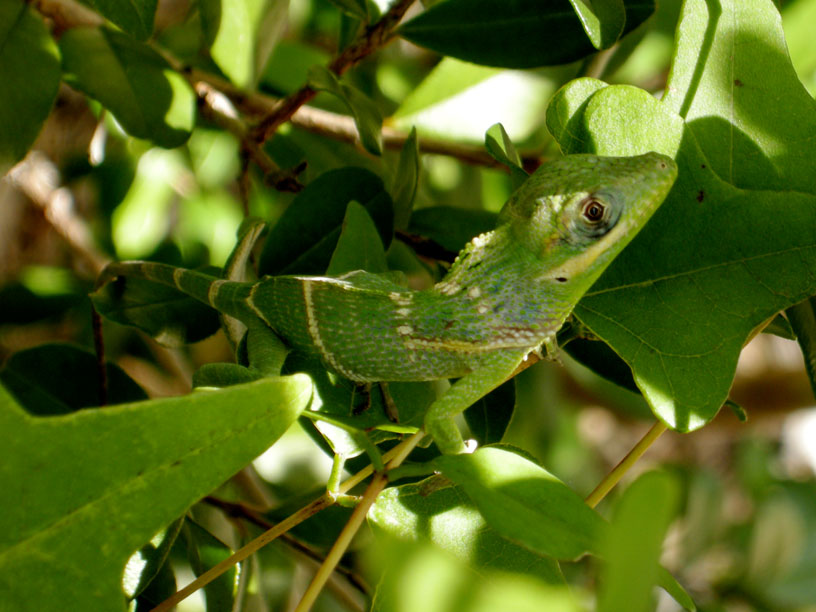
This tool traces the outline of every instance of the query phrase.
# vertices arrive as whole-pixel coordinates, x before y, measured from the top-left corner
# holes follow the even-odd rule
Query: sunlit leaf
[[[193,126],[195,114],[195,93],[184,78],[170,69],[166,62],[155,51],[123,34],[106,28],[84,28],[69,29],[60,40],[66,81],[99,101],[110,110],[125,130],[133,136],[148,139],[163,147],[175,147],[186,141]]]
[[[309,401],[312,387],[307,377],[297,376],[268,379],[220,391],[198,392],[182,397],[127,404],[56,417],[38,418],[27,416],[0,386],[0,487],[10,498],[26,502],[9,505],[0,516],[0,589],[7,610],[53,609],[56,601],[63,609],[102,610],[125,610],[121,579],[125,563],[132,553],[204,495],[228,479],[282,435]]]
[[[57,47],[40,18],[33,13],[26,3],[10,0],[0,3],[0,80],[4,94],[0,96],[0,176],[4,175],[13,164],[23,157],[37,136],[50,110],[56,96],[60,78],[60,55]]]
[[[155,14],[158,0],[90,0],[91,4],[103,15],[130,35],[139,40],[146,40],[153,32]]]

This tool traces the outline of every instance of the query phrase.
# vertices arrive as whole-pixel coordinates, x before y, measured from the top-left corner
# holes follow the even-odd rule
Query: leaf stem
[[[386,467],[386,471],[378,473],[369,484],[360,502],[356,507],[328,554],[325,560],[309,585],[294,612],[308,612],[314,603],[362,524],[370,508],[388,481],[387,470],[393,469],[399,466],[423,436],[423,432],[418,432],[401,444],[403,448],[393,457]]]
[[[260,549],[308,518],[334,504],[334,496],[327,492],[271,528],[204,573],[189,584],[153,608],[150,612],[164,612],[170,610],[181,601]],[[423,432],[418,432],[383,455],[383,460],[390,461],[389,468],[395,462],[394,468],[403,461],[423,436]],[[344,493],[351,489],[373,473],[373,467],[369,465],[339,485],[338,492]]]
[[[661,421],[657,421],[620,462],[607,475],[585,499],[588,506],[594,508],[622,478],[652,444],[667,430],[667,426]]]

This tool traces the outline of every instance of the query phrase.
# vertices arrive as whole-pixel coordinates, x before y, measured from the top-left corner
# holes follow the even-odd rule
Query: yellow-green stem
[[[298,524],[334,503],[334,496],[328,492],[288,517],[250,542],[226,559],[214,566],[183,588],[151,610],[151,612],[165,612],[170,610],[181,601],[260,549]],[[398,460],[400,464],[422,437],[422,432],[418,432],[383,455],[383,460],[392,462]],[[373,473],[373,469],[370,465],[365,468],[339,485],[337,493],[345,493]]]
[[[585,501],[590,507],[594,508],[620,480],[659,436],[665,432],[668,426],[658,420],[632,449],[598,485],[587,497]]]
[[[314,603],[362,524],[370,508],[388,481],[387,470],[398,467],[423,436],[422,432],[418,432],[400,446],[404,445],[388,464],[384,473],[378,473],[372,480],[359,503],[341,532],[300,601],[294,612],[308,612]]]

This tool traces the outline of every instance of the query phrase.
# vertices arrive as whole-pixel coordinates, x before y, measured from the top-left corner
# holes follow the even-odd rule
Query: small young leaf
[[[469,496],[491,527],[504,537],[518,543],[539,554],[562,560],[573,560],[597,549],[597,540],[604,527],[603,519],[585,504],[578,495],[545,469],[511,451],[495,447],[484,447],[471,454],[439,456],[433,463],[441,473],[461,487]]]
[[[123,30],[138,40],[143,41],[150,37],[153,31],[155,14],[158,0],[130,0],[126,1],[118,0],[89,0],[96,10]]]
[[[618,39],[623,31],[626,19],[626,13],[623,1],[619,0],[570,0],[585,32],[594,47],[599,50],[611,47]]]
[[[186,142],[194,123],[195,111],[195,93],[181,75],[175,73],[155,51],[123,34],[106,28],[82,28],[68,30],[60,40],[66,82],[98,100],[110,110],[125,130],[133,136],[148,139],[163,147],[174,147]]]
[[[336,247],[348,203],[353,200],[363,205],[374,221],[385,248],[390,245],[393,229],[393,209],[391,199],[379,177],[367,170],[355,167],[346,167],[326,172],[310,183],[295,198],[268,234],[259,262],[259,275],[300,274],[323,274]]]
[[[125,611],[125,600],[121,585],[122,571],[131,554],[203,496],[212,491],[272,444],[286,431],[311,399],[311,383],[305,375],[265,379],[219,391],[195,392],[187,396],[134,403],[52,417],[31,417],[18,407],[6,390],[0,386],[0,488],[9,499],[26,501],[7,505],[0,515],[0,588],[4,608],[11,610],[52,610],[56,601],[62,609]]]
[[[487,130],[485,137],[485,146],[492,157],[510,169],[514,187],[520,186],[527,179],[528,174],[523,168],[521,160],[515,147],[501,123],[497,123]]]
[[[362,144],[366,150],[375,155],[382,155],[382,116],[373,101],[358,89],[346,83],[342,83],[334,73],[322,66],[316,64],[309,72],[309,85],[313,88],[320,91],[326,91],[336,96],[344,102],[354,117],[355,122]]]
[[[407,228],[411,215],[412,208],[418,185],[419,171],[419,154],[416,128],[412,128],[409,136],[403,144],[391,190],[392,198],[394,202],[394,227],[400,229]]]
[[[605,561],[603,568],[598,607],[599,612],[611,612],[625,609],[634,612],[646,612],[654,608],[651,601],[652,590],[658,578],[660,554],[665,533],[677,511],[679,499],[679,488],[677,482],[666,473],[650,472],[642,476],[629,486],[617,505],[613,521],[603,540],[602,550]]]
[[[33,13],[25,2],[0,2],[0,80],[4,94],[0,96],[0,176],[5,175],[9,168],[23,157],[37,136],[50,110],[56,96],[60,80],[60,57],[58,48],[40,18]]]
[[[330,276],[337,276],[357,270],[363,270],[374,273],[388,272],[388,268],[382,242],[373,221],[364,207],[354,200],[348,204],[339,239],[326,273]]]

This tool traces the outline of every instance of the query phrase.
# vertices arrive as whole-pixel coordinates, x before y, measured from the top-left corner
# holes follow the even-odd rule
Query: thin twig
[[[332,112],[305,105],[297,109],[288,120],[294,126],[335,140],[359,145],[360,137],[353,117]],[[245,117],[261,117],[273,112],[281,103],[282,99],[256,92],[245,92],[222,78],[197,69],[185,71],[193,87],[202,81],[224,94]],[[473,165],[504,168],[501,164],[486,152],[482,145],[467,144],[421,135],[418,139],[418,147],[421,152],[448,156]],[[384,124],[382,131],[383,146],[390,150],[400,150],[409,136],[408,132]],[[537,168],[544,160],[539,153],[531,151],[520,151],[519,153],[525,168]]]
[[[244,519],[263,529],[268,530],[273,528],[274,524],[257,511],[243,504],[219,499],[209,495],[203,501],[222,510],[229,516]],[[310,546],[289,534],[284,532],[280,537],[287,545],[319,565],[325,561],[325,556]],[[356,574],[347,568],[339,566],[336,571],[344,576],[351,585],[363,594],[367,594],[370,588]]]
[[[377,23],[365,29],[358,38],[344,50],[329,64],[328,68],[337,75],[341,75],[352,66],[371,53],[385,45],[394,35],[394,30],[414,0],[399,0],[387,11]],[[258,142],[264,142],[270,138],[282,124],[289,120],[296,111],[314,97],[317,91],[306,85],[283,100],[272,111],[262,118],[254,132],[254,139]]]
[[[327,492],[309,504],[305,506],[253,540],[224,560],[214,566],[183,588],[151,610],[151,612],[165,612],[237,564],[311,516],[334,504],[334,496]],[[389,461],[398,456],[407,448],[409,453],[423,435],[419,432],[410,438],[404,441],[383,455],[383,460]],[[338,493],[344,493],[356,486],[373,473],[373,467],[370,465],[365,468],[342,483],[338,488]]]
[[[405,445],[400,451],[388,464],[385,472],[376,474],[370,483],[359,503],[333,545],[326,558],[308,587],[294,612],[308,612],[314,603],[362,524],[369,510],[379,494],[388,482],[387,470],[393,469],[399,466],[413,449],[422,437],[422,432],[418,432],[406,441]]]
[[[238,139],[245,154],[252,158],[264,174],[267,182],[279,191],[285,191],[296,192],[302,189],[303,185],[299,183],[292,171],[283,171],[263,149],[259,143],[249,136],[248,127],[229,108],[230,102],[219,92],[203,81],[199,81],[194,85],[199,101],[199,111],[201,115],[221,128],[231,133]]]
[[[593,509],[619,481],[653,443],[667,430],[667,426],[661,421],[657,421],[629,452],[598,485],[587,497],[584,501]]]

